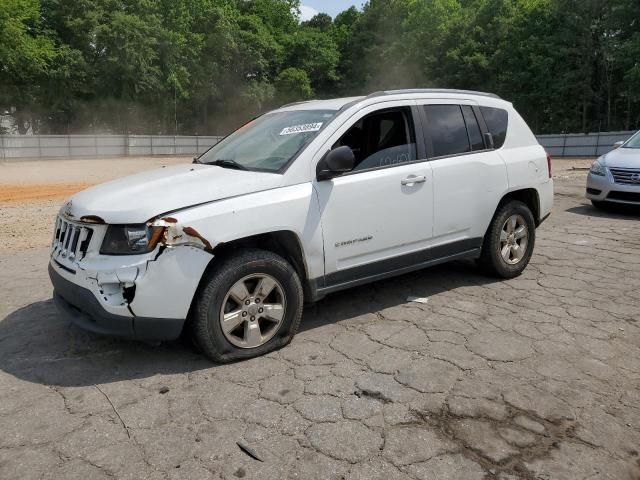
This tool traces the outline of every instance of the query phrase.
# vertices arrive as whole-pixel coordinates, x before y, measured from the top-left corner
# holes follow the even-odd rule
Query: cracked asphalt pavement
[[[589,162],[556,161],[556,204],[551,218],[540,227],[532,263],[521,277],[503,282],[480,275],[472,263],[457,262],[336,294],[305,308],[301,330],[290,346],[261,358],[225,366],[214,365],[180,342],[153,346],[92,335],[70,325],[54,308],[46,268],[49,249],[41,247],[0,251],[0,478],[93,479],[109,478],[190,479],[461,479],[620,480],[640,478],[640,213],[635,211],[597,212],[582,198],[586,171],[571,169]],[[429,298],[427,303],[407,303],[409,296]]]

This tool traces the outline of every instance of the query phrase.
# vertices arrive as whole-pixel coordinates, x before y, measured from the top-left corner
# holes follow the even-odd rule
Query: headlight
[[[602,164],[597,161],[594,161],[591,167],[590,172],[591,174],[599,176],[606,176],[606,169]]]
[[[101,246],[100,253],[108,255],[128,255],[148,253],[154,249],[162,235],[163,227],[149,227],[143,223],[138,225],[109,225]]]

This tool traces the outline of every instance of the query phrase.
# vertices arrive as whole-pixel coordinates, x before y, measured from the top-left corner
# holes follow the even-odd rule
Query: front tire
[[[303,298],[303,289],[297,272],[286,260],[272,252],[252,249],[228,257],[208,273],[196,297],[190,325],[192,338],[196,346],[209,358],[219,364],[256,357],[280,348],[289,343],[297,331],[302,316]]]
[[[520,275],[529,263],[534,248],[536,228],[534,217],[528,206],[520,201],[513,200],[501,205],[495,214],[484,239],[481,255],[479,263],[483,270],[490,275],[502,278],[513,278]]]

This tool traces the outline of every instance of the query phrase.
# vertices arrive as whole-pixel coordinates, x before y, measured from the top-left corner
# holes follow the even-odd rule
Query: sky
[[[358,0],[354,1],[350,0],[301,0],[301,20],[307,20],[311,18],[316,14],[320,12],[324,12],[334,17],[339,13],[354,5],[360,9],[364,0]]]

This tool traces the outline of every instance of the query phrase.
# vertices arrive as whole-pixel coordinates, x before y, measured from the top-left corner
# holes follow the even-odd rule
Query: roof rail
[[[311,101],[309,100],[305,100],[307,101],[299,101],[286,104],[279,107],[280,108],[284,108],[297,105],[308,103]]]
[[[409,94],[414,93],[421,93],[430,94],[434,93],[455,94],[476,95],[502,99],[498,95],[491,93],[467,90],[455,89],[429,88],[418,89],[402,89],[379,91],[367,95],[368,98],[393,94],[398,94],[405,93]]]

